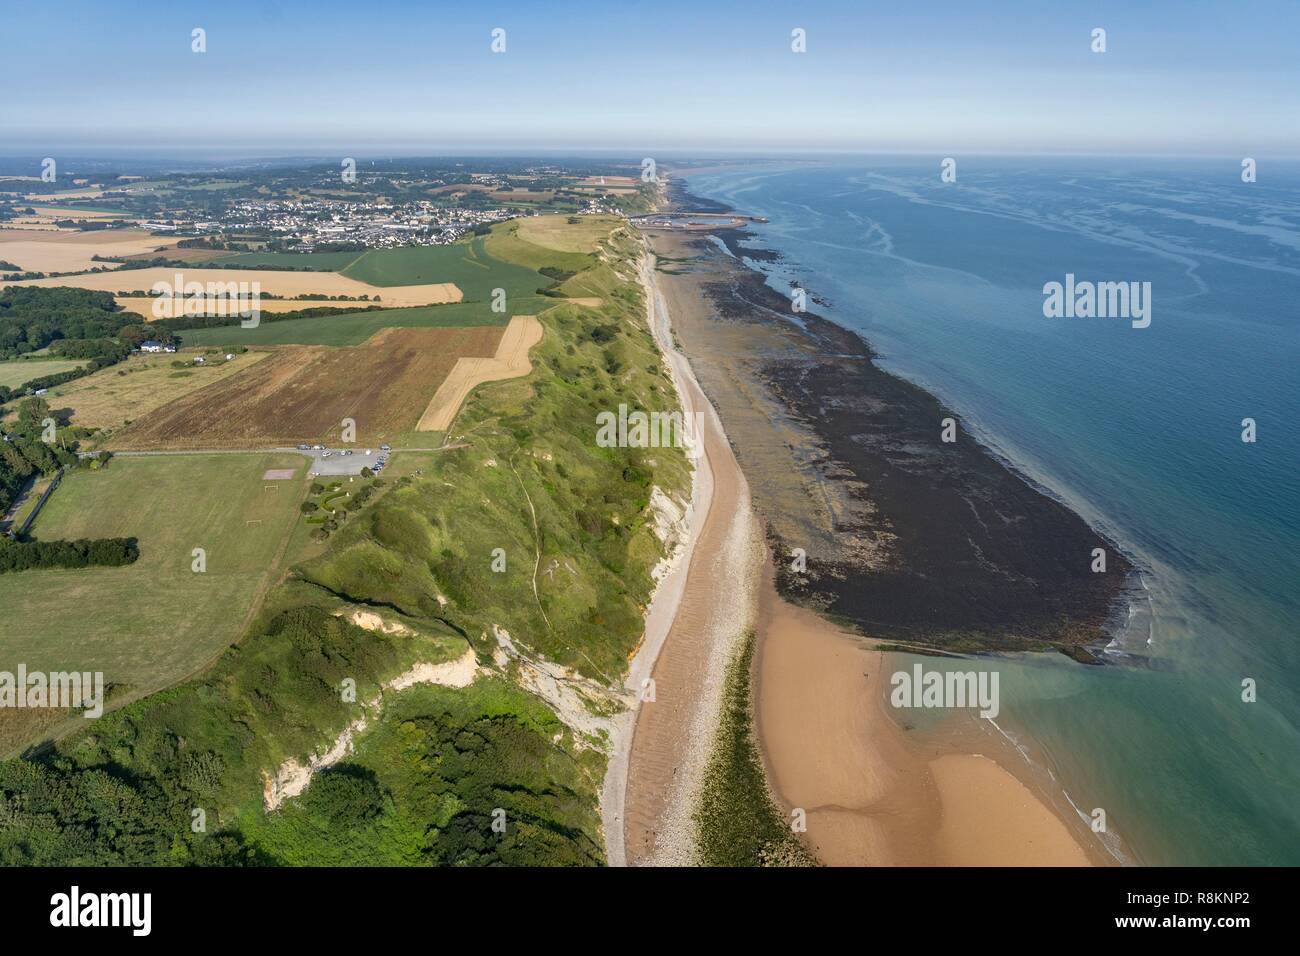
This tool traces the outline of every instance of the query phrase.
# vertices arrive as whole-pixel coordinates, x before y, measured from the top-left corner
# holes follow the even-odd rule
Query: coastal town
[[[420,200],[399,204],[375,204],[323,198],[240,200],[218,219],[197,221],[175,220],[142,223],[143,227],[159,233],[205,236],[224,235],[236,240],[247,235],[269,236],[284,240],[292,252],[310,252],[324,244],[342,244],[370,248],[387,248],[450,244],[478,226],[486,226],[510,217],[505,207],[469,208]]]

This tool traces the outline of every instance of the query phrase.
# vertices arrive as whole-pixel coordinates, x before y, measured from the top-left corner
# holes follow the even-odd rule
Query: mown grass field
[[[0,660],[25,663],[30,670],[102,670],[106,681],[134,694],[160,689],[197,670],[238,637],[261,587],[276,570],[277,554],[299,517],[298,505],[306,491],[302,479],[265,483],[261,477],[268,468],[296,468],[304,476],[307,459],[296,455],[194,455],[115,459],[105,470],[78,470],[67,474],[38,517],[30,533],[42,540],[112,537],[138,537],[140,560],[126,567],[67,570],[35,570],[0,575]],[[191,571],[193,548],[206,550],[207,570],[202,574]]]
[[[15,388],[33,379],[65,372],[79,367],[84,364],[84,360],[11,360],[9,361],[0,361],[0,386]]]

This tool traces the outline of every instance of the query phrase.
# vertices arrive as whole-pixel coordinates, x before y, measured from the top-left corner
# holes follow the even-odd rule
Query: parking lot
[[[387,460],[391,452],[373,448],[350,448],[348,449],[297,449],[312,458],[310,470],[312,474],[322,476],[358,475],[367,466],[373,471],[380,468],[379,461],[381,457]]]

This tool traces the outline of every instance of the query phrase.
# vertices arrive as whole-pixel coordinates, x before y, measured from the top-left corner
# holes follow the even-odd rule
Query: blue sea
[[[879,352],[885,367],[938,393],[988,445],[1125,549],[1140,568],[1137,596],[1107,655],[1114,666],[1086,667],[1049,654],[1000,661],[1003,712],[996,721],[1084,818],[1105,810],[1107,845],[1124,860],[1152,864],[1300,864],[1300,165],[1258,160],[1257,182],[1243,183],[1241,159],[1202,160],[958,157],[956,182],[942,182],[939,158],[877,157],[830,163],[757,164],[691,175],[689,190],[770,221],[753,227],[754,246],[783,254],[764,270],[784,294],[796,279],[824,304],[813,309],[861,333]],[[1075,281],[1151,283],[1150,326],[1137,329],[1126,319],[1044,317],[1044,284]],[[1256,442],[1242,441],[1244,418],[1255,421]],[[1256,700],[1243,701],[1243,682],[1253,682]]]

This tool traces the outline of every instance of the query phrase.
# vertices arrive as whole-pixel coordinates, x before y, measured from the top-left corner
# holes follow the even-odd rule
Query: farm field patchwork
[[[384,306],[394,304],[396,296],[414,288],[426,288],[430,278],[442,277],[464,294],[460,302],[433,307],[351,313],[262,324],[254,329],[227,327],[185,330],[180,333],[186,345],[356,345],[384,327],[444,327],[506,324],[510,315],[539,314],[560,300],[540,294],[539,290],[552,287],[557,279],[535,271],[547,267],[573,272],[590,266],[594,260],[590,254],[569,252],[517,239],[517,220],[495,225],[491,234],[445,246],[370,250],[355,261],[342,278],[375,284]],[[553,225],[539,234],[542,240],[588,245],[592,225],[583,224],[572,238],[562,226]],[[504,311],[493,310],[496,289],[505,291]],[[302,281],[329,273],[289,273]],[[588,217],[603,223],[607,233],[612,217]],[[567,217],[534,217],[538,219],[557,218],[567,226]]]
[[[280,550],[299,519],[298,505],[305,491],[304,481],[264,482],[261,476],[271,468],[292,468],[305,476],[306,458],[283,454],[121,457],[100,471],[78,470],[66,476],[37,519],[31,533],[38,539],[138,537],[141,558],[134,565],[118,568],[25,571],[0,575],[0,660],[7,666],[22,662],[31,670],[102,670],[106,685],[119,685],[114,701],[158,690],[201,668],[238,637],[261,589],[279,572]],[[193,548],[206,550],[206,571],[192,571]]]
[[[205,268],[152,267],[118,272],[96,273],[4,283],[0,285],[64,286],[113,292],[124,291],[148,291],[157,283],[175,284],[179,272],[182,282],[225,285],[234,282],[259,282],[263,293],[290,297],[305,293],[359,297],[364,294],[373,299],[382,294],[384,304],[391,306],[416,306],[460,301],[462,297],[459,289],[452,283],[439,283],[380,288],[330,272],[307,272],[260,270],[228,270]]]
[[[186,347],[306,345],[344,346],[359,345],[384,328],[455,328],[475,326],[505,326],[509,316],[495,313],[480,303],[456,303],[447,305],[404,309],[384,309],[361,312],[339,311],[343,314],[270,322],[263,320],[258,327],[249,329],[233,326],[183,330],[177,333]],[[532,302],[551,302],[537,296]]]
[[[432,396],[460,357],[492,357],[505,330],[501,325],[452,328],[382,328],[360,346],[335,348],[308,346],[279,348],[252,368],[175,400],[115,435],[109,447],[134,449],[285,446],[307,441],[338,442],[345,417],[355,420],[358,445],[375,445],[411,430]]]
[[[251,252],[219,255],[210,253],[210,265],[220,268],[238,267],[239,271],[257,266],[273,269],[286,267],[305,271],[336,272],[347,278],[381,288],[453,283],[462,291],[465,300],[488,301],[494,288],[505,288],[508,297],[533,293],[549,281],[529,268],[495,258],[486,250],[486,238],[481,236],[447,245],[402,247],[343,252],[286,253]],[[195,259],[196,266],[204,263],[202,259]]]
[[[189,253],[202,253],[193,257],[193,261],[198,265],[209,259],[213,265],[222,268],[232,267],[243,268],[293,269],[326,272],[340,272],[357,259],[366,254],[367,250],[344,252],[281,253],[273,252],[225,252],[190,249]]]
[[[486,250],[486,237],[477,237],[449,245],[409,247],[371,250],[354,261],[343,273],[347,276],[376,286],[387,287],[441,281],[454,282],[464,293],[466,299],[486,301],[494,288],[505,288],[508,297],[532,293],[547,281],[530,268],[496,258]]]
[[[169,254],[177,240],[153,235],[144,230],[131,228],[88,232],[65,230],[0,229],[0,259],[18,266],[24,271],[54,273],[86,271],[95,268],[118,270],[119,263],[95,261],[94,255],[124,257],[139,254]],[[169,249],[164,253],[155,253],[159,249]]]
[[[162,299],[161,315],[154,316],[154,307],[161,297],[144,297],[114,296],[114,302],[125,310],[132,311],[151,321],[157,318],[172,318],[174,310],[177,315],[207,314],[209,310],[215,314],[226,305],[222,300],[201,300],[194,298]],[[334,308],[353,311],[366,304],[353,301],[322,300],[274,299],[263,298],[258,305],[262,313],[278,313],[296,311],[311,308]]]
[[[47,217],[53,219],[83,219],[87,220],[110,219],[131,219],[136,218],[134,214],[121,209],[109,207],[84,205],[66,206],[46,206],[32,205],[33,213],[39,217]]]
[[[267,358],[269,353],[252,351],[237,355],[230,361],[178,369],[171,366],[172,361],[192,361],[193,356],[179,353],[167,356],[133,355],[123,362],[100,370],[90,375],[51,389],[45,397],[53,409],[69,411],[75,424],[95,428],[118,428],[129,420],[137,419],[179,397],[236,374]],[[38,363],[23,363],[33,367]]]
[[[544,329],[535,316],[514,316],[507,327],[492,357],[460,357],[439,387],[416,426],[417,431],[447,431],[465,399],[474,388],[484,383],[527,375],[532,369],[528,351],[541,340]]]

